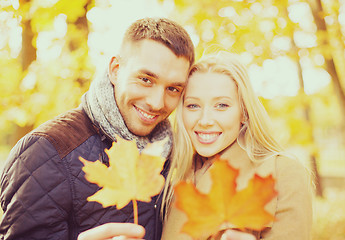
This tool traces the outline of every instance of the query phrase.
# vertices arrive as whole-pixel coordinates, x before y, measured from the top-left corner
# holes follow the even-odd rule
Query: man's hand
[[[145,229],[141,226],[136,224],[128,223],[107,223],[83,232],[78,236],[78,240],[109,240],[113,239],[130,240],[136,240],[141,239],[144,237],[145,233]]]
[[[251,234],[229,229],[225,231],[221,238],[221,240],[256,240],[256,238],[252,235]]]

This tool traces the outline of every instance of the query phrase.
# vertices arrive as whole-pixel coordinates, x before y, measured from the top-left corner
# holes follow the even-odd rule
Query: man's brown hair
[[[121,49],[125,48],[127,43],[134,43],[146,39],[150,39],[159,42],[163,44],[171,50],[178,57],[183,57],[187,59],[190,63],[191,66],[194,62],[195,57],[194,52],[194,46],[192,42],[190,37],[184,28],[175,22],[171,20],[164,18],[143,18],[145,19],[140,19],[131,24],[127,30],[124,36]]]

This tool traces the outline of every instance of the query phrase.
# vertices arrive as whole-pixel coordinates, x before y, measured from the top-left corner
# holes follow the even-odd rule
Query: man
[[[21,139],[11,151],[1,177],[1,206],[4,212],[0,225],[0,239],[77,239],[80,233],[92,228],[91,234],[96,231],[96,235],[102,237],[97,231],[107,229],[105,223],[114,222],[109,238],[120,235],[137,237],[136,233],[131,233],[132,229],[139,228],[139,235],[145,233],[145,239],[160,239],[161,225],[159,214],[160,210],[160,199],[155,195],[150,203],[138,202],[139,223],[145,230],[134,224],[125,224],[133,221],[133,212],[131,204],[119,210],[114,207],[103,208],[99,203],[87,201],[87,197],[92,195],[99,190],[98,186],[87,181],[82,170],[83,164],[78,160],[79,156],[92,161],[99,160],[108,165],[108,158],[104,151],[116,140],[115,134],[127,140],[136,139],[138,149],[143,149],[147,143],[161,140],[170,137],[163,154],[168,157],[172,145],[170,125],[166,118],[175,109],[185,84],[190,66],[194,61],[194,49],[191,39],[183,28],[170,20],[146,18],[134,22],[125,33],[119,54],[111,59],[108,74],[93,81],[88,92],[83,96],[81,106],[45,123]]]

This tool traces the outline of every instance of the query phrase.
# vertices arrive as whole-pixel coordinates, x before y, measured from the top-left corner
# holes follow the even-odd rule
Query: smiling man
[[[185,85],[189,69],[194,61],[194,49],[191,39],[183,28],[174,22],[166,19],[145,18],[134,22],[125,33],[119,54],[111,59],[107,73],[93,80],[89,90],[82,98],[81,106],[45,123],[21,139],[12,150],[2,173],[0,199],[4,214],[0,224],[0,239],[114,239],[118,236],[156,240],[160,239],[162,226],[159,215],[161,200],[158,196],[153,197],[150,203],[139,202],[139,224],[145,228],[130,223],[134,221],[131,204],[119,210],[114,207],[103,208],[98,202],[87,202],[87,198],[99,190],[98,186],[87,181],[82,170],[83,164],[78,160],[79,156],[92,161],[99,160],[108,166],[109,160],[104,150],[111,147],[117,136],[130,140],[136,139],[138,149],[142,150],[147,144],[170,137],[170,141],[166,144],[163,155],[168,158],[172,144],[170,124],[166,117],[175,109]]]
[[[164,45],[154,40],[146,39],[131,45],[130,49],[125,47],[121,54],[129,57],[123,58],[113,57],[111,61],[109,70],[111,83],[114,85],[116,102],[128,129],[133,133],[139,136],[145,136],[151,133],[154,128],[161,122],[167,118],[176,107],[184,87],[190,63],[189,59],[182,57],[178,57],[168,48]]]

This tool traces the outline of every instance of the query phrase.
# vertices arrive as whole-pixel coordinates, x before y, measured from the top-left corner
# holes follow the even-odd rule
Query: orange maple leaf
[[[217,159],[209,169],[212,181],[212,186],[210,192],[206,194],[199,192],[192,183],[182,182],[178,183],[175,188],[176,207],[184,212],[187,216],[188,220],[183,226],[181,231],[189,235],[193,238],[206,238],[217,233],[218,231],[222,230],[224,226],[231,228],[261,230],[269,223],[273,221],[274,217],[264,209],[265,205],[273,199],[277,193],[274,189],[274,180],[271,175],[264,178],[255,174],[253,178],[249,181],[248,185],[244,190],[236,191],[236,179],[239,174],[239,170],[233,168],[225,161]]]
[[[147,145],[140,155],[135,140],[131,141],[127,141],[118,137],[116,141],[109,150],[105,150],[109,158],[109,168],[99,161],[91,162],[79,157],[84,165],[83,170],[85,173],[85,178],[90,182],[95,183],[103,188],[88,198],[87,201],[95,201],[101,203],[104,208],[115,204],[119,210],[124,207],[131,201],[133,201],[135,220],[137,224],[137,201],[151,202],[151,197],[158,194],[164,186],[165,178],[159,173],[162,171],[165,159],[159,155],[162,153],[164,145],[167,139]]]

